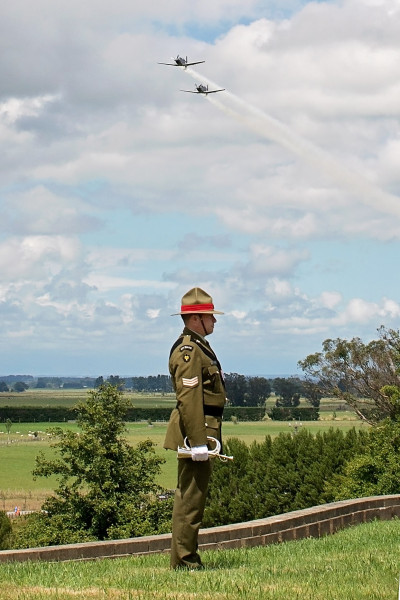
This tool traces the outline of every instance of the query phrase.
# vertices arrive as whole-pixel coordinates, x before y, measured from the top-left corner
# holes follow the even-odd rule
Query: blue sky
[[[397,0],[349,0],[322,2],[232,0],[172,1],[163,5],[139,2],[89,0],[85,3],[18,0],[0,9],[0,140],[3,158],[0,167],[0,311],[2,323],[0,374],[93,376],[115,374],[123,376],[166,373],[169,348],[181,329],[180,318],[169,316],[179,308],[182,295],[194,285],[205,288],[225,315],[220,317],[211,341],[226,371],[248,374],[297,374],[297,361],[320,349],[324,339],[334,337],[373,339],[379,326],[399,328],[400,292],[396,270],[400,232],[400,9]],[[205,98],[179,92],[200,83],[226,88],[226,92]],[[186,70],[158,65],[179,54],[207,62]]]

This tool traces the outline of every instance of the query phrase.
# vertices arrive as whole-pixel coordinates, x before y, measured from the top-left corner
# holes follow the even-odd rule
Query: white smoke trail
[[[361,201],[377,210],[400,217],[400,198],[385,192],[359,174],[350,170],[332,157],[326,152],[299,136],[283,123],[277,120],[228,91],[219,93],[217,98],[211,94],[205,97],[215,106],[259,135],[282,146],[308,163],[319,171],[323,171],[334,181],[340,185],[345,187],[361,199]],[[185,72],[198,81],[209,85],[210,89],[221,87],[210,80],[200,75],[193,69],[187,68]]]

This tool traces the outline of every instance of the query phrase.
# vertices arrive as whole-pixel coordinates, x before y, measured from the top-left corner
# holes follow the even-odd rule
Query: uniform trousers
[[[178,484],[175,492],[172,523],[171,562],[171,568],[202,568],[202,563],[198,551],[198,535],[204,512],[208,487],[212,469],[211,460],[203,461],[194,461],[189,458],[180,458],[178,462]]]

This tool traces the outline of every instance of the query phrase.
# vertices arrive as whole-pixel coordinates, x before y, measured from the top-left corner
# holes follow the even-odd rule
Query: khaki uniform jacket
[[[188,438],[190,446],[207,445],[207,436],[211,436],[221,441],[221,431],[222,413],[226,400],[225,387],[221,367],[215,354],[206,340],[186,327],[181,336],[173,346],[170,353],[169,368],[178,404],[171,414],[164,444],[164,448],[177,450],[178,446],[183,446],[184,438]]]

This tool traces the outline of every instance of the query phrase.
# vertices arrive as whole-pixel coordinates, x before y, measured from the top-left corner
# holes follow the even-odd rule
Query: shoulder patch
[[[193,350],[193,346],[189,345],[184,345],[180,347],[180,351],[183,352],[185,350],[191,351]]]

